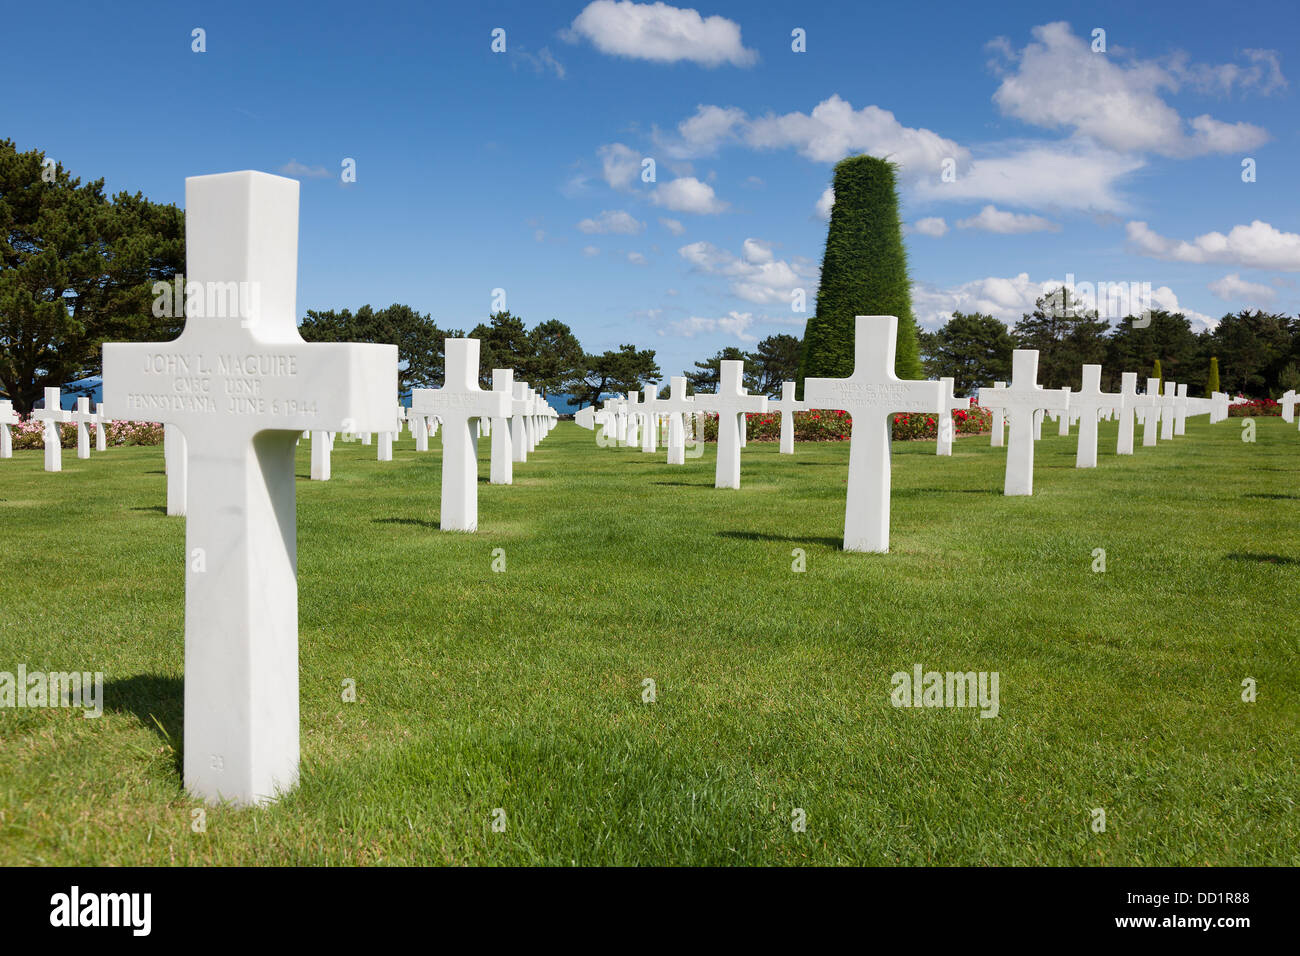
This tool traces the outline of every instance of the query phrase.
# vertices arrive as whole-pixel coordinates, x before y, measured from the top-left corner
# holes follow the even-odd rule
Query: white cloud
[[[591,245],[588,245],[582,248],[582,254],[588,258],[597,256],[600,252],[599,248]]]
[[[1243,301],[1254,304],[1269,305],[1275,300],[1277,293],[1274,287],[1241,279],[1239,273],[1231,273],[1208,284],[1208,288],[1217,298],[1232,303],[1239,303]]]
[[[748,331],[754,322],[754,315],[748,311],[743,313],[732,310],[725,316],[719,318],[691,317],[670,322],[670,328],[674,333],[687,338],[692,338],[699,334],[726,333],[733,335],[741,341],[752,342],[758,339]]]
[[[674,236],[681,236],[685,231],[685,227],[679,220],[663,217],[659,217],[659,223]]]
[[[1028,214],[1020,214],[998,209],[992,204],[983,207],[977,215],[956,221],[957,228],[968,229],[972,228],[1000,234],[1017,234],[1044,231],[1060,231],[1060,226],[1040,216]]]
[[[742,257],[746,263],[754,265],[761,265],[773,262],[774,258],[771,245],[758,239],[746,238],[743,243],[742,250]]]
[[[577,228],[581,231],[588,234],[611,234],[634,235],[638,234],[644,230],[645,225],[630,214],[622,210],[607,210],[601,212],[598,217],[585,219],[577,224]]]
[[[1016,144],[1006,154],[975,159],[950,182],[943,182],[936,176],[916,184],[917,197],[926,201],[989,201],[1035,208],[1055,208],[1094,212],[1120,212],[1128,209],[1128,203],[1117,191],[1119,179],[1147,165],[1141,157],[1116,153],[1084,142],[1065,142],[1054,144]]]
[[[910,227],[909,231],[923,235],[937,238],[943,236],[948,230],[948,225],[942,217],[927,217],[918,220]]]
[[[997,47],[1011,62],[992,98],[1004,114],[1044,128],[1067,129],[1114,150],[1124,152],[1150,152],[1175,157],[1249,149],[1269,140],[1266,130],[1248,123],[1227,124],[1204,115],[1191,120],[1192,134],[1187,134],[1182,117],[1162,99],[1162,91],[1177,91],[1180,76],[1156,61],[1125,57],[1120,50],[1094,54],[1087,40],[1075,35],[1067,22],[1055,22],[1033,28],[1034,41],[1016,54],[1005,40]],[[1185,76],[1192,70],[1184,65],[1182,72]]]
[[[652,193],[651,200],[656,204],[676,212],[699,214],[715,214],[724,211],[728,205],[717,198],[711,186],[693,177],[682,177],[658,186]]]
[[[595,0],[582,10],[572,22],[568,38],[584,38],[605,54],[662,63],[672,63],[684,60],[708,67],[724,65],[749,66],[757,61],[757,53],[743,46],[739,24],[720,16],[702,17],[696,10],[677,8],[661,2],[649,4],[634,3],[629,0]]]
[[[1260,49],[1245,49],[1241,52],[1252,63],[1244,68],[1235,64],[1190,64],[1186,53],[1178,53],[1171,57],[1168,66],[1169,72],[1180,81],[1200,92],[1223,96],[1229,96],[1235,89],[1243,93],[1253,90],[1264,96],[1288,87],[1288,83],[1281,71],[1277,51]]]
[[[796,258],[789,261],[775,259],[771,251],[771,244],[760,240],[746,239],[743,253],[740,257],[703,240],[681,247],[678,254],[698,272],[728,279],[731,293],[754,304],[790,306],[792,289],[803,288],[810,299],[815,292],[818,272],[817,266],[806,259]]]
[[[295,158],[279,168],[279,172],[290,177],[317,178],[325,178],[332,177],[333,173],[321,166],[311,166],[298,162]]]
[[[544,241],[546,236],[545,231],[539,228],[534,231],[534,238],[536,242],[540,243]]]
[[[632,264],[637,265],[646,265],[647,263],[646,257],[641,252],[631,252],[627,254],[627,261]]]
[[[597,154],[601,160],[603,176],[608,185],[617,190],[626,190],[632,187],[640,171],[642,157],[629,147],[621,143],[612,143],[598,147]]]
[[[521,46],[512,46],[510,50],[510,56],[515,62],[522,61],[531,67],[535,73],[541,74],[550,70],[561,80],[567,75],[564,66],[558,61],[547,47],[543,47],[535,55]]]
[[[1189,241],[1166,238],[1152,231],[1144,221],[1129,222],[1126,228],[1130,246],[1133,251],[1162,260],[1192,263],[1220,263],[1248,268],[1277,269],[1288,271],[1300,271],[1300,234],[1283,232],[1260,220],[1253,220],[1250,225],[1235,225],[1227,235],[1216,231],[1203,234]]]
[[[1034,282],[1026,272],[1012,277],[986,277],[943,289],[924,283],[914,284],[911,291],[915,316],[921,325],[933,329],[948,321],[956,310],[965,313],[978,312],[991,315],[1011,326],[1035,308],[1038,299],[1068,283],[1060,278]],[[1178,298],[1167,285],[1150,290],[1149,304],[1145,298],[1146,290],[1124,280],[1127,294],[1117,298],[1108,294],[1105,301],[1098,304],[1096,290],[1102,280],[1082,282],[1076,278],[1073,287],[1082,309],[1098,309],[1101,319],[1113,322],[1132,312],[1138,312],[1148,306],[1173,312],[1181,312],[1197,326],[1212,328],[1217,320],[1179,304]]]
[[[823,220],[829,221],[834,202],[835,196],[833,187],[827,187],[820,196],[815,206],[815,213],[817,217]]]

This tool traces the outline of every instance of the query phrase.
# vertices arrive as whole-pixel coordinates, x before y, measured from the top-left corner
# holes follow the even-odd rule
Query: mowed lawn
[[[681,468],[632,449],[598,449],[591,432],[563,423],[516,472],[512,488],[487,485],[489,440],[481,441],[478,534],[438,531],[440,443],[420,454],[406,436],[391,463],[375,462],[375,446],[337,443],[331,482],[308,482],[309,443],[298,449],[302,775],[298,790],[265,809],[210,808],[200,834],[181,783],[184,519],[166,517],[161,447],[115,449],[82,462],[66,449],[62,474],[43,474],[38,450],[0,462],[0,669],[104,671],[105,715],[92,721],[69,709],[0,710],[0,864],[1300,864],[1300,433],[1277,419],[1258,419],[1258,441],[1244,444],[1240,419],[1213,425],[1196,418],[1182,438],[1117,459],[1114,422],[1102,424],[1100,468],[1073,468],[1075,441],[1044,425],[1033,498],[1002,497],[1005,450],[962,436],[951,459],[935,458],[933,442],[894,445],[891,554],[841,552],[848,443],[797,446],[794,457],[754,442],[744,451],[742,490],[713,489],[714,446]],[[984,720],[977,710],[891,707],[891,674],[924,670],[999,672],[1000,713]],[[1242,702],[1244,679],[1257,680],[1258,701]],[[794,548],[806,552],[806,572],[792,571]],[[347,679],[356,681],[357,703],[340,699]],[[1093,832],[1093,809],[1105,809],[1105,833]],[[1105,549],[1106,572],[1093,572],[1095,548]],[[504,549],[505,572],[492,571],[494,549]],[[791,828],[796,807],[806,814],[806,832]]]

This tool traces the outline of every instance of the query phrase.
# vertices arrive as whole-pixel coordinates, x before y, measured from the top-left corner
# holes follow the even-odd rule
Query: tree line
[[[1300,389],[1300,319],[1248,309],[1223,316],[1213,330],[1194,331],[1184,314],[1154,309],[1140,317],[1127,316],[1112,326],[1094,311],[1077,308],[1065,287],[1037,300],[1034,312],[1025,314],[1011,328],[989,314],[956,312],[939,330],[919,333],[923,369],[930,378],[952,376],[958,394],[1010,378],[1012,349],[1021,348],[1039,350],[1038,383],[1046,388],[1079,387],[1082,364],[1103,365],[1102,389],[1118,392],[1122,371],[1138,372],[1141,385],[1148,376],[1188,383],[1190,396],[1207,395],[1214,390],[1240,392],[1252,397],[1277,397],[1290,388]]]

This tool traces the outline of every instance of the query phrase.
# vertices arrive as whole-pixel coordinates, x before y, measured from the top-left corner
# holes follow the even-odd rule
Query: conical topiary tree
[[[846,377],[853,373],[855,316],[862,314],[898,316],[898,329],[895,372],[902,379],[922,379],[917,330],[911,304],[907,265],[898,210],[895,165],[884,160],[868,156],[855,156],[842,161],[835,166],[833,184],[835,200],[832,208],[815,313],[807,322],[797,383],[801,395],[804,377]]]
[[[1154,360],[1153,369],[1153,377],[1157,379],[1159,392],[1163,395],[1163,381],[1161,361],[1158,358]]]
[[[1211,356],[1206,388],[1206,395],[1211,396],[1216,392],[1220,390],[1220,379],[1218,362],[1217,357]]]

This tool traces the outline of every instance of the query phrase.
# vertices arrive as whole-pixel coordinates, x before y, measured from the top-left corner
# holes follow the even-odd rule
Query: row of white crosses
[[[102,402],[92,413],[88,397],[78,398],[75,410],[62,409],[61,388],[47,386],[44,390],[44,407],[32,410],[32,420],[43,422],[44,471],[57,472],[62,471],[62,456],[60,424],[74,422],[77,426],[77,457],[84,460],[90,457],[90,425],[96,425],[96,451],[106,451],[106,426],[112,422],[105,414]],[[14,412],[11,400],[0,401],[0,458],[12,458],[13,449],[11,427],[20,423],[20,417]]]

